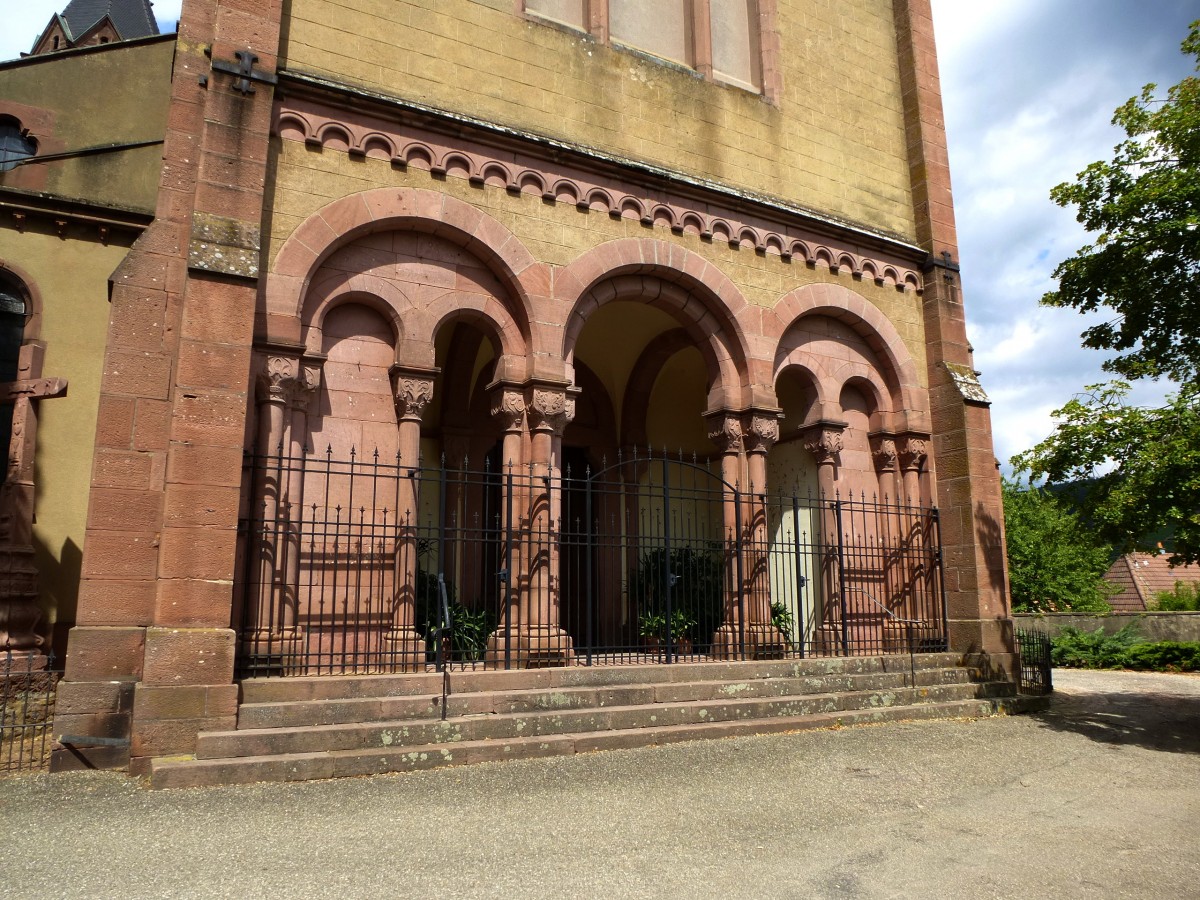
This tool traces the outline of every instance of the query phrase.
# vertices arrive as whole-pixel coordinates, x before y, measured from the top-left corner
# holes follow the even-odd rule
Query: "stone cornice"
[[[828,268],[831,272],[921,292],[924,285],[921,269],[927,254],[913,244],[771,198],[747,193],[644,163],[622,159],[592,148],[577,146],[295,72],[283,72],[272,132],[315,148],[339,149],[353,157],[384,159],[399,168],[423,168],[440,177],[461,176],[476,185],[493,184],[514,193],[534,192],[548,202],[565,203],[618,218],[635,218],[647,227],[660,226],[738,247]]]

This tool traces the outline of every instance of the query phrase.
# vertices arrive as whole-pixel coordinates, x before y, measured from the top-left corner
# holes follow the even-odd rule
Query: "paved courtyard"
[[[99,773],[0,779],[0,897],[89,897],[812,897],[1200,897],[1200,677],[1057,671],[1053,709],[1035,716],[862,727],[333,782],[153,793],[118,775]]]

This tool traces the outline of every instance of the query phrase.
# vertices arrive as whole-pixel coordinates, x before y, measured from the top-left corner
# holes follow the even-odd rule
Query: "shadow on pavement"
[[[1166,693],[1102,692],[1056,692],[1052,696],[1050,710],[1036,716],[1042,725],[1057,731],[1078,733],[1099,742],[1117,745],[1137,746],[1153,750],[1180,753],[1200,754],[1200,696],[1184,696]]]

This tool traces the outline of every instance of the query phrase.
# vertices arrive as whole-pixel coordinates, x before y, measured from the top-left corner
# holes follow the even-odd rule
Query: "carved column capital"
[[[549,431],[560,436],[575,415],[575,400],[571,392],[563,389],[533,388],[528,394],[526,407],[529,417],[530,428],[534,431]]]
[[[398,421],[420,422],[425,411],[433,397],[434,387],[434,379],[430,376],[404,372],[393,374],[393,397]]]
[[[881,474],[896,471],[898,452],[896,442],[891,435],[871,435],[871,449],[876,471]]]
[[[901,467],[904,471],[920,471],[928,457],[927,441],[924,437],[915,435],[906,435],[901,440],[898,453]]]
[[[304,411],[308,409],[320,386],[322,370],[320,361],[300,360],[298,376],[290,383],[286,398],[289,406],[296,410]]]
[[[521,432],[526,410],[524,393],[518,389],[504,387],[494,391],[491,398],[490,415],[500,423],[503,431],[510,433]]]
[[[285,404],[290,402],[296,384],[300,376],[300,357],[276,353],[270,353],[261,357],[255,377],[256,397],[259,403],[278,403]]]
[[[810,430],[803,438],[803,446],[815,459],[818,466],[833,465],[837,462],[837,458],[843,448],[841,433],[843,428],[828,426],[819,426]]]
[[[766,453],[779,440],[779,419],[776,414],[764,412],[752,412],[745,417],[743,424],[743,430],[745,449],[750,453]]]
[[[707,435],[721,453],[740,453],[743,447],[743,434],[741,418],[735,414],[724,412],[707,417],[708,428]]]

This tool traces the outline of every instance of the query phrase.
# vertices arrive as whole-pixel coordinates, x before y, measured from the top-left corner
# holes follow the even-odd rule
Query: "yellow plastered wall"
[[[775,254],[759,255],[752,250],[732,248],[724,241],[706,241],[692,234],[676,235],[667,227],[647,227],[632,219],[613,219],[608,214],[579,210],[572,204],[547,204],[535,193],[512,194],[497,186],[471,186],[466,179],[457,177],[436,178],[421,169],[399,170],[382,160],[353,158],[339,150],[310,148],[298,142],[274,140],[272,175],[267,187],[267,258],[273,260],[282,244],[305,219],[330,202],[354,193],[389,186],[441,191],[478,207],[511,230],[537,260],[562,267],[601,243],[622,238],[652,238],[681,245],[717,266],[752,304],[771,308],[787,293],[809,283],[833,283],[852,289],[880,309],[891,321],[913,357],[921,384],[926,386],[925,339],[920,296],[911,290],[904,292],[866,280],[856,280],[848,274],[836,275],[819,266],[810,269],[802,260],[785,261]]]
[[[596,43],[584,35],[534,21],[518,12],[515,0],[293,0],[284,27],[282,58],[287,69],[314,74],[530,132],[550,136],[784,200],[911,239],[915,230],[891,0],[779,0],[776,26],[780,36],[782,93],[775,104],[743,89],[703,81],[692,72]]]
[[[90,153],[53,161],[31,163],[0,174],[0,185],[108,206],[150,212],[155,208],[167,115],[174,48],[173,37],[153,41],[106,45],[100,48],[29,58],[0,65],[0,114],[14,115],[40,142],[37,154],[68,153],[100,146],[160,142],[118,152]],[[44,111],[31,117],[27,109]]]
[[[0,259],[18,266],[40,298],[41,326],[39,340],[46,345],[43,376],[68,379],[68,396],[41,401],[38,405],[34,541],[43,605],[52,621],[74,621],[87,513],[99,395],[109,318],[108,277],[128,252],[129,244],[114,237],[106,247],[93,237],[78,239],[73,225],[67,240],[35,225],[20,233],[13,229],[0,229]]]

